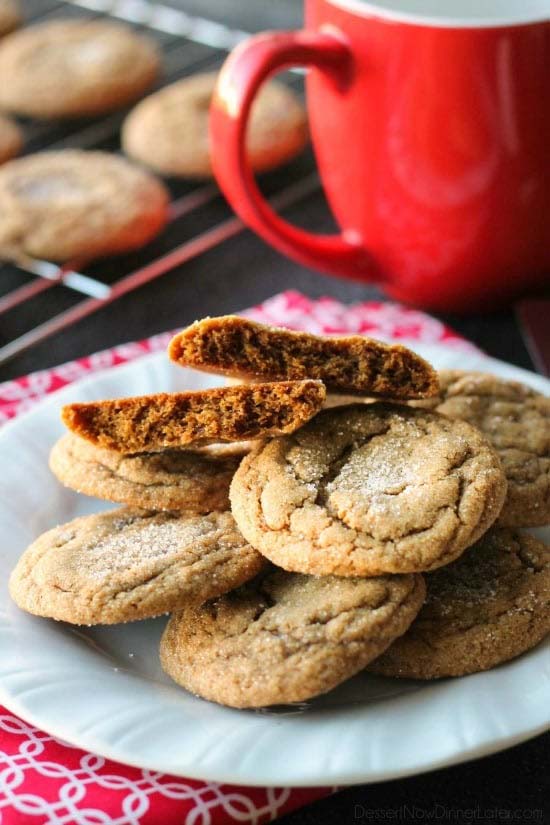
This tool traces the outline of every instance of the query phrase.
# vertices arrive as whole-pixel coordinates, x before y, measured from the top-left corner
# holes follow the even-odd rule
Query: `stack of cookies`
[[[388,676],[427,679],[471,673],[493,667],[533,647],[550,631],[550,551],[540,540],[516,528],[550,525],[550,400],[523,386],[487,375],[446,372],[439,375],[412,351],[361,337],[325,338],[268,327],[231,316],[199,321],[172,339],[168,354],[177,363],[246,382],[208,390],[74,404],[64,407],[62,417],[69,430],[51,452],[51,469],[65,485],[84,493],[128,505],[121,509],[81,518],[43,534],[22,556],[11,577],[11,593],[18,605],[30,613],[79,624],[110,624],[172,613],[161,641],[161,665],[175,681],[199,696],[234,707],[254,707],[299,701],[326,692],[363,669]]]

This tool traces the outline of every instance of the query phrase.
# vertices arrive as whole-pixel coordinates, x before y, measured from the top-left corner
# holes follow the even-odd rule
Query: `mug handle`
[[[221,70],[210,108],[209,127],[213,169],[219,185],[241,218],[261,236],[279,250],[308,266],[338,275],[365,280],[375,278],[372,258],[363,247],[361,240],[346,232],[332,235],[315,235],[293,226],[276,215],[258,189],[247,157],[245,141],[247,123],[253,101],[263,81],[276,71],[300,64],[314,66],[327,74],[343,89],[349,82],[352,65],[352,54],[342,36],[327,32],[298,31],[294,32],[268,32],[254,36],[233,50]]]

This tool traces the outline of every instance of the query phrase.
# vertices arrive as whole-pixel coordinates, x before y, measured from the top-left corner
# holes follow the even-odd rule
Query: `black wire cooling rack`
[[[79,271],[42,260],[27,261],[23,264],[0,263],[0,365],[114,301],[122,301],[128,293],[176,268],[183,271],[195,258],[243,230],[243,224],[230,210],[214,182],[198,183],[167,180],[171,198],[169,222],[162,234],[138,252],[94,262]],[[111,17],[125,22],[155,38],[163,54],[163,75],[158,87],[195,72],[219,68],[230,50],[250,34],[208,18],[191,14],[177,7],[145,0],[82,0],[60,3],[53,0],[28,0],[26,23],[63,17],[92,18]],[[22,121],[25,135],[25,153],[66,148],[120,151],[119,134],[127,109],[96,119],[55,122]],[[262,176],[262,188],[277,210],[289,207],[319,189],[319,183],[311,155],[279,172]],[[294,87],[301,89],[301,73],[287,73],[284,78]]]

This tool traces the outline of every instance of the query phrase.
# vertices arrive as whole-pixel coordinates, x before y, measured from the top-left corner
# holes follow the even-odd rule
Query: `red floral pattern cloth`
[[[0,706],[0,825],[179,825],[224,825],[238,822],[247,825],[261,825],[329,793],[332,789],[251,788],[191,780],[127,766],[74,747],[28,724]],[[456,348],[475,350],[474,346],[435,319],[420,312],[389,303],[369,302],[346,306],[331,298],[312,300],[296,292],[284,292],[243,313],[256,320],[300,330],[329,334],[360,333],[382,338],[413,339],[428,343],[440,343]],[[124,344],[79,360],[0,384],[0,425],[28,409],[46,395],[92,372],[136,359],[148,353],[166,348],[171,332],[136,343]]]

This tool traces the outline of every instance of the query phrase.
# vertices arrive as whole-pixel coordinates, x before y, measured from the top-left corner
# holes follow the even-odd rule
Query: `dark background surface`
[[[1,367],[0,381],[47,367],[126,341],[143,338],[161,331],[185,325],[200,316],[228,313],[249,306],[285,289],[298,289],[311,297],[329,295],[346,302],[381,298],[376,288],[321,276],[285,259],[246,230],[231,239],[108,306]],[[534,822],[548,821],[541,812],[550,797],[548,766],[550,739],[547,734],[498,755],[417,777],[368,786],[355,786],[281,819],[281,825],[319,825],[354,822],[410,822],[447,821],[460,823],[497,821]],[[490,315],[438,316],[488,353],[522,367],[533,368],[512,307]],[[266,27],[289,27],[300,22],[300,4],[291,0],[267,3],[237,2],[233,0],[181,0],[180,5],[193,13],[210,14],[248,31]],[[0,318],[0,345],[40,322],[82,299],[63,287],[55,287],[30,303]],[[220,197],[173,227],[157,243],[156,255],[229,217],[229,211]],[[333,225],[320,192],[285,211],[286,218],[317,231],[325,231]],[[112,283],[141,263],[139,254],[94,266],[88,271],[105,283]],[[313,159],[308,154],[282,172],[268,177],[264,185],[268,191],[275,191],[312,169]],[[44,132],[32,124],[26,125],[31,150],[65,140],[70,145],[81,145],[76,128],[74,134]],[[0,295],[31,279],[14,267],[2,267]],[[219,65],[222,56],[201,45],[192,53],[193,67]],[[32,0],[33,13],[57,16],[62,8],[49,0]],[[100,143],[101,148],[118,149],[116,134]],[[187,190],[180,184],[170,184],[175,196]],[[419,731],[418,748],[424,737],[438,733]],[[162,42],[175,46],[168,36]]]

